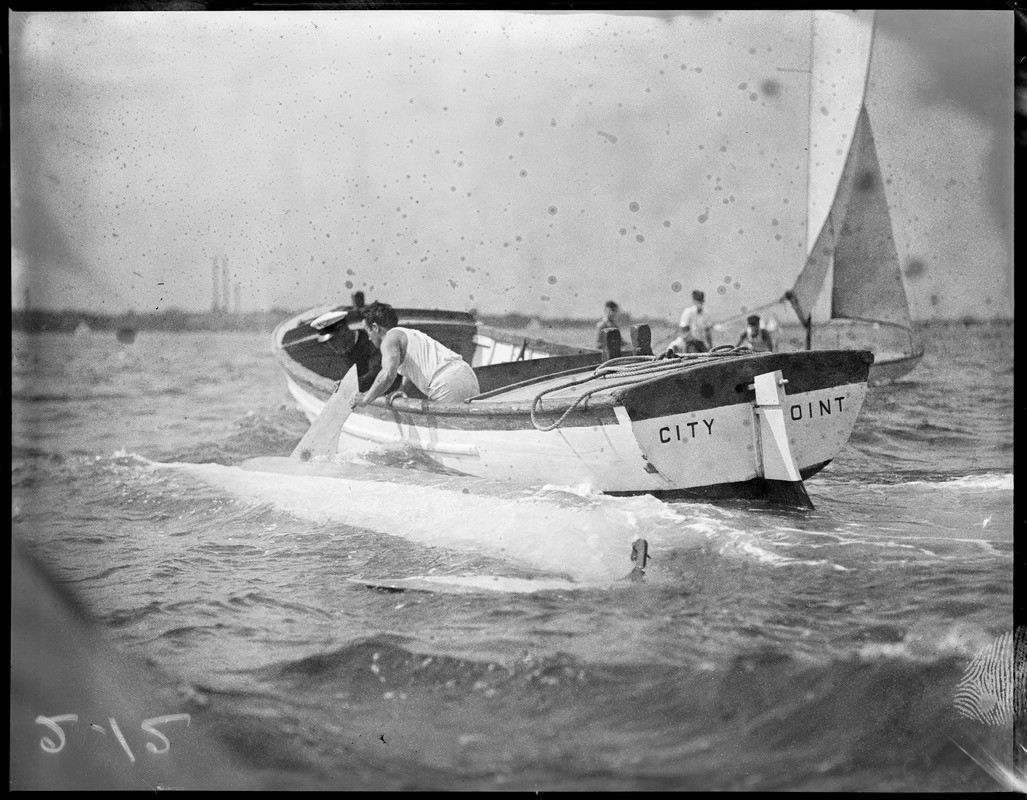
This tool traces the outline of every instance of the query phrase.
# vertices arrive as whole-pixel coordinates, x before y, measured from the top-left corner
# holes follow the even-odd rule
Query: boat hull
[[[887,384],[895,381],[913,371],[918,365],[923,356],[923,350],[907,355],[878,357],[872,367],[869,376],[869,385],[876,386]]]
[[[763,477],[765,456],[762,450],[761,421],[756,411],[753,381],[756,375],[780,371],[787,382],[782,410],[796,467],[805,477],[821,469],[841,451],[851,434],[867,392],[867,376],[873,357],[869,352],[840,351],[817,351],[802,353],[770,353],[714,361],[697,370],[671,375],[658,384],[647,383],[629,389],[622,398],[637,440],[649,464],[678,489],[693,489],[704,486],[725,487],[746,483]]]
[[[866,394],[868,369],[874,358],[869,352],[818,351],[734,356],[675,364],[643,363],[639,368],[655,373],[590,379],[596,371],[596,355],[565,356],[509,366],[507,385],[495,373],[504,369],[500,364],[478,369],[492,372],[491,382],[496,388],[467,403],[442,404],[407,398],[358,407],[343,426],[338,443],[338,452],[361,452],[384,448],[411,448],[442,468],[465,475],[530,484],[586,485],[600,491],[618,494],[649,493],[661,496],[753,496],[765,489],[760,423],[751,386],[756,375],[780,370],[787,381],[783,408],[796,467],[803,478],[815,473],[835,458],[849,437]],[[313,420],[334,388],[334,382],[280,357],[296,404]],[[558,375],[547,377],[544,369],[552,364]],[[584,367],[566,370],[577,358]],[[581,403],[583,392],[595,392]]]

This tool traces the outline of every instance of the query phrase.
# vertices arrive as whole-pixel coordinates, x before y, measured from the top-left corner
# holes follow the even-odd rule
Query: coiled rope
[[[707,353],[691,353],[669,358],[650,356],[630,356],[611,359],[601,364],[591,373],[583,377],[545,389],[534,397],[530,412],[531,422],[539,432],[548,432],[560,427],[569,415],[592,395],[599,392],[631,385],[637,383],[641,377],[649,377],[688,369],[700,363],[738,355],[751,354],[751,350],[728,346],[721,346]],[[541,424],[537,418],[537,413],[540,409],[543,396],[606,377],[625,379],[615,383],[606,383],[581,393],[553,424]]]

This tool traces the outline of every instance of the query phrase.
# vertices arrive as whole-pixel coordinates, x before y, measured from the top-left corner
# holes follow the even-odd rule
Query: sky
[[[396,305],[598,319],[608,298],[635,316],[676,320],[694,288],[704,289],[713,318],[736,315],[781,297],[803,267],[807,237],[809,115],[837,109],[810,107],[810,85],[842,107],[855,90],[845,82],[848,45],[838,43],[835,79],[810,70],[810,11],[665,12],[343,11],[10,13],[12,307],[83,308],[104,313],[207,309],[225,297],[213,265],[226,272],[232,304],[244,310],[298,309],[347,301],[353,290]],[[879,11],[874,24],[866,97],[911,311],[915,319],[1012,317],[1013,15],[1003,11]]]

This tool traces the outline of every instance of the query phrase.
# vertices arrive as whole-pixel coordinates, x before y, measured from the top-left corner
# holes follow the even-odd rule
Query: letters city
[[[697,428],[700,432],[704,429],[698,427],[701,423],[705,428],[707,435],[712,435],[714,418],[704,419],[697,421],[669,426],[664,426],[659,429],[659,441],[664,444],[674,441],[686,441],[697,437]],[[814,402],[810,401],[804,404],[794,404],[790,406],[789,413],[791,420],[796,421],[829,415],[835,410],[832,406],[832,399],[827,400],[818,400],[815,408]],[[832,398],[837,405],[836,411],[842,413],[844,396]],[[682,427],[689,429],[682,434]]]

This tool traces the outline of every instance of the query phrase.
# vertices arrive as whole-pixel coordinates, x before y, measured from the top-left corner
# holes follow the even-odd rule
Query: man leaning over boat
[[[382,368],[367,392],[357,392],[351,403],[352,407],[368,404],[389,392],[398,374],[404,378],[403,387],[413,386],[431,401],[446,402],[462,402],[480,393],[477,377],[469,364],[458,354],[421,331],[398,326],[398,315],[390,305],[376,301],[363,309],[364,324],[371,342],[382,352]]]

